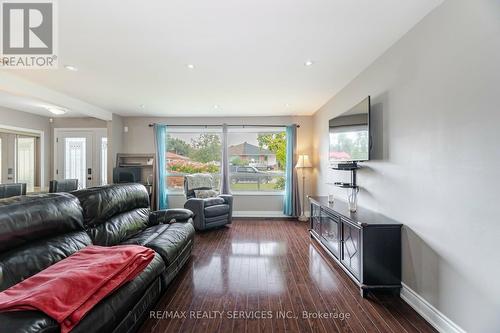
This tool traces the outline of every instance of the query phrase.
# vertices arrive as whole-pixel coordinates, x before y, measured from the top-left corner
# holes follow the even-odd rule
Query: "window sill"
[[[232,192],[231,194],[234,196],[284,196],[284,192],[255,192],[257,191],[252,192],[248,191],[249,192]],[[168,192],[169,197],[170,196],[175,196],[179,197],[180,196],[184,197],[186,195],[182,192]]]

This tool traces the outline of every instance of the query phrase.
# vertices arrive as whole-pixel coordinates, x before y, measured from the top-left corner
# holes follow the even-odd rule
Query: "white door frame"
[[[93,170],[100,170],[101,163],[100,144],[101,143],[99,138],[103,137],[107,137],[107,128],[54,128],[53,147],[54,156],[53,163],[53,179],[57,178],[56,176],[56,172],[58,168],[58,144],[57,140],[61,132],[91,132],[93,137],[92,148],[94,156],[97,156],[97,160],[93,160],[92,166]],[[98,180],[92,179],[99,182],[94,182],[95,184],[100,183],[102,176],[99,171],[100,178]],[[99,149],[96,148],[99,147]]]
[[[39,174],[40,184],[40,188],[43,189],[45,188],[45,176],[44,172],[45,162],[45,134],[43,130],[38,130],[29,128],[25,128],[19,127],[0,124],[0,129],[10,130],[19,132],[23,132],[28,134],[32,134],[40,137],[40,169]],[[15,171],[17,174],[17,155],[14,162],[15,166]]]

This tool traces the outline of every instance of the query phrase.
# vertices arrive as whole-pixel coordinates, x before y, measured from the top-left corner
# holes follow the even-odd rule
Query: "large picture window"
[[[285,175],[284,170],[286,158],[286,138],[285,129],[281,127],[272,128],[268,127],[261,127],[241,128],[235,127],[229,129],[228,136],[228,147],[230,179],[230,185],[231,191],[235,193],[242,192],[280,192],[284,191],[285,185]]]
[[[258,192],[263,193],[279,193],[284,191],[285,185],[286,137],[285,127],[230,127],[228,131],[228,148],[230,188],[232,193]],[[177,127],[173,126],[168,128],[166,139],[167,188],[170,193],[183,193],[184,176],[188,174],[205,173],[213,175],[215,188],[220,188],[222,147],[222,130],[221,126],[205,127]]]
[[[188,174],[201,173],[206,173],[214,175],[214,185],[217,189],[220,185],[221,159],[221,151],[222,153],[221,139],[222,129],[219,127],[208,128],[196,127],[191,128],[177,127],[169,127],[167,134],[166,142],[167,186],[169,192],[183,192],[183,186],[184,176]]]

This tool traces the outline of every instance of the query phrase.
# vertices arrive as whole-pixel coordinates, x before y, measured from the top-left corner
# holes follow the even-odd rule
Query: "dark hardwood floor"
[[[361,298],[358,288],[309,236],[306,223],[287,220],[235,220],[229,227],[197,234],[193,256],[169,287],[167,292],[155,307],[155,314],[145,322],[140,332],[329,332],[436,332],[431,326],[402,300],[397,296],[371,294],[365,299]],[[331,318],[314,318],[319,313]]]

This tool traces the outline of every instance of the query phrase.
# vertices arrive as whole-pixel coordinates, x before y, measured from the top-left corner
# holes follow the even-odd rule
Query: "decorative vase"
[[[356,212],[357,210],[357,203],[359,188],[357,187],[353,187],[348,190],[348,196],[347,200],[348,204],[348,208],[350,212]]]

